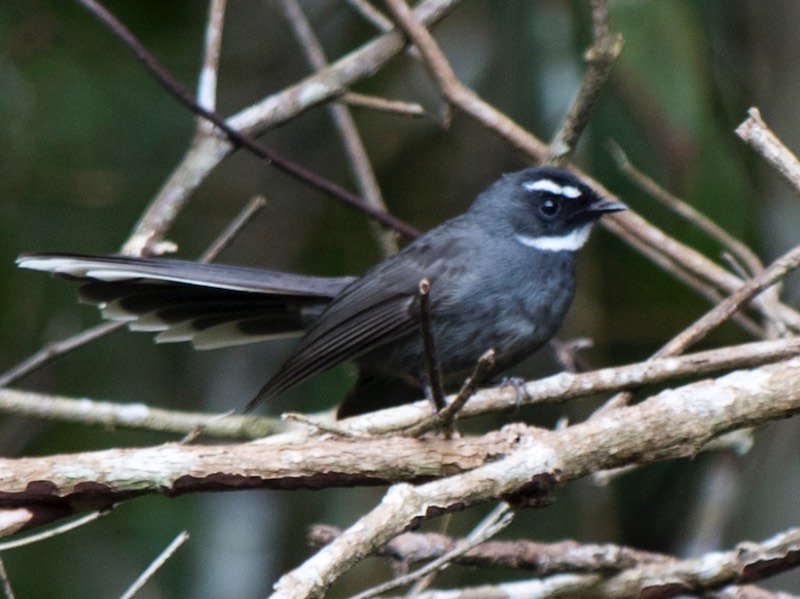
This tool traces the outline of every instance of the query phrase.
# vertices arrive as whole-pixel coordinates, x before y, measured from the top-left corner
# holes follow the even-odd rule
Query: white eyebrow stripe
[[[539,179],[535,181],[522,183],[523,188],[530,191],[544,191],[563,197],[574,199],[579,197],[583,194],[577,187],[569,185],[562,186],[550,179]]]
[[[558,251],[576,251],[584,245],[589,237],[593,223],[589,223],[570,232],[570,233],[560,236],[547,236],[531,237],[519,234],[515,235],[515,239],[522,244],[528,247],[543,251],[557,252]]]

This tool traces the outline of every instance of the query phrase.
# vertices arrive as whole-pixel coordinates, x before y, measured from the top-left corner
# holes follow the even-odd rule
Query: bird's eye
[[[541,203],[539,207],[539,211],[541,215],[545,218],[550,219],[554,217],[559,211],[560,205],[555,199],[551,198],[545,198]]]

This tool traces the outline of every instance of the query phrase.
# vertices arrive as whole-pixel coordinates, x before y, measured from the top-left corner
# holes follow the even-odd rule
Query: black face
[[[556,237],[565,235],[587,226],[605,213],[624,209],[624,205],[602,200],[593,190],[572,174],[557,168],[531,168],[504,176],[476,201],[476,208],[481,211],[491,208],[494,220],[503,220],[505,228],[510,227],[512,233],[529,237],[540,236]]]

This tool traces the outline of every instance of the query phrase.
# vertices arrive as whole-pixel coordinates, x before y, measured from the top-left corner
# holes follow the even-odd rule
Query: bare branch
[[[525,384],[519,391],[508,387],[500,387],[485,389],[471,397],[459,413],[460,418],[474,417],[486,413],[512,409],[520,405],[562,402],[578,398],[689,377],[696,377],[730,369],[750,367],[785,359],[800,353],[800,339],[759,342],[609,368],[578,374],[566,372]],[[111,427],[142,429],[186,435],[200,427],[204,436],[215,438],[240,439],[254,439],[282,432],[286,428],[279,420],[249,415],[212,414],[165,410],[141,404],[117,403],[85,399],[78,399],[0,388],[0,412],[23,416]],[[430,403],[423,401],[347,419],[332,430],[341,436],[344,430],[355,436],[373,435],[405,430],[429,421],[432,415]],[[321,428],[314,420],[309,426]]]
[[[387,18],[368,1],[370,0],[347,0],[348,3],[361,15],[380,30],[385,32],[391,30],[393,26],[391,21]]]
[[[445,407],[444,394],[440,365],[434,337],[430,309],[430,297],[431,285],[429,279],[423,279],[419,282],[418,291],[420,332],[424,353],[427,377],[427,384],[430,397],[437,413]]]
[[[207,249],[203,252],[199,258],[199,262],[210,262],[216,259],[229,245],[252,219],[266,204],[266,199],[262,196],[254,196],[217,237]]]
[[[587,70],[583,77],[577,94],[568,112],[550,144],[548,154],[543,162],[561,167],[568,162],[576,147],[579,138],[589,121],[591,111],[601,90],[607,81],[614,63],[622,50],[623,42],[622,36],[618,34],[612,35],[610,31],[608,0],[591,0],[593,31],[593,41],[584,56],[587,66]]]
[[[57,357],[64,355],[125,326],[125,322],[103,322],[95,326],[80,332],[65,339],[49,343],[21,362],[0,375],[0,387],[4,387],[24,377],[40,368]]]
[[[189,533],[184,530],[176,536],[176,537],[153,561],[121,596],[120,599],[131,599],[149,580],[155,573],[189,538]]]
[[[515,450],[474,470],[421,485],[397,484],[390,488],[379,505],[296,569],[286,574],[276,583],[273,598],[320,596],[336,579],[414,522],[455,506],[462,507],[503,496],[513,504],[534,505],[557,486],[599,470],[634,462],[639,463],[694,455],[709,439],[735,428],[750,427],[773,417],[779,418],[800,412],[800,361],[795,360],[750,371],[739,371],[712,381],[705,381],[658,394],[639,404],[619,409],[608,415],[556,431],[537,431],[530,435],[520,426],[506,427],[505,432],[515,431],[519,441]],[[703,418],[696,418],[697,410],[702,410]]]
[[[0,581],[2,585],[4,596],[8,599],[15,599],[15,595],[8,576],[5,566],[4,562],[0,556]]]
[[[201,427],[203,436],[215,438],[240,439],[253,439],[269,435],[285,429],[284,425],[276,419],[247,415],[214,414],[167,410],[153,407],[142,403],[117,403],[85,399],[77,399],[9,389],[0,389],[0,412],[23,416],[100,426],[106,428],[132,428],[187,435]]]
[[[736,134],[755,149],[773,167],[787,180],[796,193],[800,194],[800,161],[780,140],[764,122],[758,109],[754,107],[749,109],[748,118],[737,127]]]
[[[671,340],[653,355],[653,359],[674,356],[679,354],[702,339],[712,330],[730,318],[732,314],[758,294],[781,280],[790,272],[800,266],[800,246],[797,246],[772,263],[769,267],[743,285],[737,291],[721,302]],[[598,414],[625,404],[630,400],[630,393],[623,393],[611,399],[595,413]]]
[[[469,400],[459,414],[459,418],[466,418],[488,413],[514,409],[520,406],[558,403],[608,392],[613,392],[671,380],[702,376],[711,372],[754,366],[758,363],[768,363],[800,354],[800,339],[758,342],[639,363],[631,365],[611,367],[585,373],[564,372],[522,385],[519,389],[509,385],[481,390]],[[430,402],[424,401],[359,416],[344,421],[353,432],[359,434],[384,434],[388,432],[401,431],[425,421],[432,416]]]
[[[731,235],[713,221],[692,206],[666,190],[632,164],[628,157],[620,146],[612,142],[611,151],[619,169],[629,177],[653,198],[659,201],[671,210],[698,228],[736,256],[748,267],[749,276],[757,274],[763,270],[763,264],[756,254],[746,245]]]
[[[418,117],[426,116],[426,111],[420,104],[386,99],[353,92],[349,92],[344,94],[340,97],[340,101],[354,107],[361,107],[405,116]]]
[[[493,541],[481,543],[455,559],[454,563],[481,568],[508,568],[534,571],[539,576],[567,572],[619,571],[651,563],[661,563],[674,560],[670,556],[609,544],[583,544],[573,541],[564,541],[553,543],[542,543],[521,539],[517,540]],[[376,554],[404,562],[426,561],[440,556],[451,550],[459,541],[443,534],[408,532],[399,535],[377,550]],[[340,529],[324,525],[314,525],[309,532],[309,542],[316,547],[327,545],[341,533]]]
[[[368,599],[384,593],[389,590],[410,584],[432,574],[441,571],[476,546],[494,536],[509,525],[513,518],[513,513],[509,512],[507,504],[501,504],[500,508],[493,511],[486,520],[482,523],[466,538],[455,544],[451,549],[416,571],[396,578],[358,594],[352,599]],[[422,591],[414,588],[414,596],[418,595]]]
[[[404,431],[404,434],[411,436],[418,436],[436,428],[447,431],[452,431],[456,419],[469,399],[476,393],[478,385],[484,380],[494,365],[495,353],[491,348],[480,357],[473,372],[464,383],[462,387],[452,400],[446,403],[442,402],[442,407],[436,411],[432,418]]]
[[[211,111],[216,110],[218,72],[225,12],[228,0],[211,0],[207,25],[205,29],[205,48],[202,69],[198,81],[197,104]],[[213,124],[205,118],[198,118],[198,134],[208,135],[213,131]]]
[[[344,93],[349,85],[372,74],[403,49],[405,42],[399,32],[389,32],[340,59],[329,67],[264,99],[224,121],[218,115],[209,113],[212,122],[230,137],[207,136],[195,141],[141,217],[123,250],[125,254],[139,255],[161,239],[193,192],[218,165],[239,146],[305,111],[328,101]],[[413,238],[418,232],[394,219],[394,224],[388,224],[386,215],[380,216],[357,197],[338,186],[311,173],[292,163],[289,169],[294,169],[301,178],[311,176],[307,183],[364,211],[406,235]],[[442,18],[460,0],[424,0],[416,10],[422,22],[430,23]],[[270,156],[258,154],[264,148],[257,144],[249,148],[268,161]],[[199,107],[202,114],[208,112]]]
[[[332,103],[327,107],[342,140],[359,192],[366,203],[383,212],[388,212],[376,177],[356,124],[347,107],[340,103]],[[308,62],[317,71],[324,69],[329,65],[323,49],[304,13],[296,0],[282,0],[281,4],[283,11],[304,51]],[[395,254],[398,249],[397,238],[394,232],[370,220],[370,228],[373,235],[379,243],[385,257]]]
[[[48,539],[55,537],[85,525],[98,519],[109,513],[109,509],[91,512],[73,520],[38,533],[28,535],[22,538],[17,539],[0,543],[0,552],[39,542]],[[5,536],[17,531],[2,531],[6,534],[0,536]]]

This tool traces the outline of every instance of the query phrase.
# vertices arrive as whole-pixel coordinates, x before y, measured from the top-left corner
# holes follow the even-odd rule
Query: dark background
[[[99,321],[95,309],[76,305],[73,288],[40,274],[14,270],[14,256],[33,249],[114,253],[191,142],[195,118],[157,86],[122,45],[75,3],[7,0],[0,5],[0,369],[9,368],[48,342],[65,337]],[[800,241],[798,201],[732,132],[754,104],[790,148],[798,149],[800,3],[790,0],[756,3],[739,0],[614,2],[612,26],[626,37],[624,49],[575,160],[633,208],[677,238],[717,259],[720,249],[691,226],[650,199],[617,171],[607,147],[611,139],[622,145],[636,165],[744,241],[767,261]],[[2,555],[18,597],[106,597],[118,595],[182,528],[193,536],[138,597],[252,597],[266,594],[276,577],[309,554],[303,535],[311,521],[347,526],[380,498],[382,489],[344,489],[318,492],[256,492],[128,501],[103,520],[63,536]],[[682,555],[766,537],[798,522],[797,424],[792,421],[758,430],[755,447],[748,455],[716,454],[646,468],[599,490],[586,480],[561,491],[553,507],[522,512],[503,537],[619,543]],[[589,41],[587,2],[466,0],[433,31],[462,81],[538,136],[548,140],[569,105],[582,72],[581,55]],[[381,257],[362,216],[310,190],[242,151],[225,161],[199,189],[169,235],[183,257],[196,257],[254,194],[265,194],[269,204],[219,261],[324,274],[358,274]],[[173,408],[224,410],[242,407],[285,354],[288,343],[200,353],[185,345],[155,346],[148,335],[119,332],[56,361],[16,384],[21,388],[124,402],[137,401]],[[524,158],[458,112],[446,131],[432,117],[417,119],[353,109],[391,212],[424,230],[463,210],[478,191],[503,172],[526,166]],[[601,229],[582,255],[578,296],[560,336],[591,336],[595,346],[582,355],[590,366],[641,360],[706,310],[708,303]],[[275,2],[229,2],[223,45],[218,110],[228,115],[306,75],[309,70]],[[193,89],[199,69],[207,5],[200,2],[114,2],[106,4],[180,80]],[[159,443],[168,439],[153,433],[103,430],[6,416],[0,422],[0,451],[8,457]],[[354,189],[341,144],[325,110],[318,108],[265,135],[263,142],[308,167]],[[371,38],[375,31],[342,2],[303,2],[332,61]],[[418,103],[438,115],[439,96],[421,66],[403,55],[355,90]],[[311,411],[328,407],[348,385],[349,370],[342,368],[306,384],[267,409]],[[372,559],[347,576],[334,593],[343,595],[389,572],[386,564]],[[564,415],[579,420],[595,402],[523,413],[518,416],[548,426]],[[553,372],[559,367],[546,350],[517,372],[529,377]],[[438,581],[439,587],[486,579],[486,573],[453,567]],[[449,528],[455,535],[467,532],[488,508],[455,515]],[[730,326],[710,337],[705,346],[747,339]],[[791,573],[775,581],[776,587],[800,593],[800,578]],[[790,304],[798,293],[790,281],[785,290]]]

